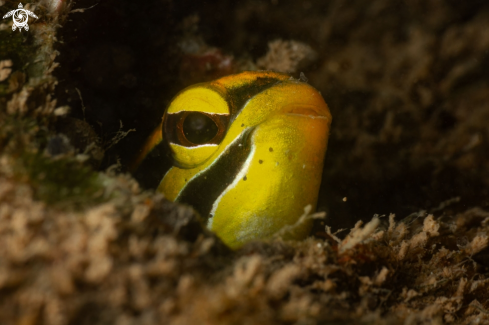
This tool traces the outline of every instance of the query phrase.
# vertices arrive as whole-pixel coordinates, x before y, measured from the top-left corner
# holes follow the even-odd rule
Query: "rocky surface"
[[[487,199],[489,180],[487,150],[489,19],[489,7],[482,1],[301,1],[244,1],[236,2],[152,1],[141,3],[42,0],[24,5],[40,17],[29,21],[30,31],[12,32],[10,19],[0,23],[0,318],[4,324],[266,324],[314,324],[347,323],[411,324],[432,323],[478,324],[488,322],[489,213]],[[302,77],[321,91],[334,116],[320,195],[319,210],[328,212],[325,220],[319,220],[310,238],[300,242],[283,241],[279,238],[249,244],[237,251],[229,250],[212,234],[203,229],[192,209],[168,202],[150,189],[143,189],[124,169],[155,125],[172,96],[186,85],[249,69],[271,69]],[[0,15],[17,7],[16,1],[0,1]],[[353,228],[348,232],[334,233],[340,227]]]

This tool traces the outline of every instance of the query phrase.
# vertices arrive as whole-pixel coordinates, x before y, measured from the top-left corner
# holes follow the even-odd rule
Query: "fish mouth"
[[[281,113],[288,115],[306,117],[310,118],[314,118],[331,119],[331,115],[327,108],[319,107],[312,105],[294,104],[296,105],[288,105],[282,109]]]

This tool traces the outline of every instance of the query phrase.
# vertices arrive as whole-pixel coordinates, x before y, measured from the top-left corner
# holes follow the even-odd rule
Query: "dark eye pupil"
[[[218,127],[214,121],[210,118],[202,113],[196,112],[192,112],[187,115],[183,123],[183,131],[185,136],[187,140],[195,144],[203,144],[208,142],[213,139],[218,132]]]

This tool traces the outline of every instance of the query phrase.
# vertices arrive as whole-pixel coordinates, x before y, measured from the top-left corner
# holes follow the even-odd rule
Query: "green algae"
[[[25,153],[19,160],[18,176],[27,176],[27,181],[33,186],[35,198],[45,202],[50,205],[54,205],[61,208],[82,209],[88,206],[103,202],[110,199],[110,195],[106,195],[104,188],[104,178],[99,173],[72,157],[52,158],[43,153]]]

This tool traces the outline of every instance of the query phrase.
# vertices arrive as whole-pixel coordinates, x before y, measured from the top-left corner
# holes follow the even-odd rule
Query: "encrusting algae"
[[[66,31],[71,27],[65,18],[71,8],[70,1],[42,1],[25,4],[40,17],[38,22],[29,21],[30,31],[14,34],[7,20],[0,24],[0,75],[3,79],[0,83],[0,319],[2,324],[262,324],[374,323],[379,324],[481,324],[489,322],[489,213],[482,197],[487,197],[486,152],[487,80],[477,71],[486,64],[483,54],[487,49],[487,10],[474,11],[468,4],[431,1],[406,3],[402,13],[387,1],[358,0],[344,7],[340,1],[331,1],[321,10],[314,10],[319,2],[293,4],[241,2],[228,10],[226,23],[242,26],[222,30],[242,31],[230,46],[238,54],[241,42],[254,42],[256,32],[290,30],[295,39],[304,33],[310,36],[306,43],[317,51],[316,72],[305,72],[327,99],[335,119],[324,170],[329,189],[320,189],[320,196],[329,199],[326,219],[318,219],[312,236],[302,241],[286,241],[279,237],[294,230],[291,225],[269,240],[249,243],[233,252],[212,233],[204,229],[192,208],[169,202],[160,194],[143,189],[131,176],[120,172],[121,164],[102,171],[122,146],[133,154],[147,135],[133,132],[115,146],[105,145],[120,127],[118,112],[113,111],[114,128],[104,132],[94,117],[105,105],[94,107],[92,88],[102,87],[104,95],[119,104],[112,87],[103,88],[103,81],[81,83],[73,66],[79,48],[87,45]],[[360,221],[346,234],[330,229],[339,220],[370,216],[370,209],[378,212],[403,206],[402,197],[420,197],[408,218],[402,213]],[[111,1],[70,17],[73,24],[80,20],[100,21],[97,10],[107,15],[108,7],[115,20],[134,10],[123,3]],[[189,80],[177,72],[164,89],[156,79],[140,77],[133,69],[124,72],[154,82],[168,99]],[[151,46],[164,46],[167,36],[185,34],[167,20],[159,18],[167,33],[152,25],[162,38]],[[223,70],[213,70],[212,77],[225,70],[257,67],[253,60],[235,56]],[[197,51],[184,67],[194,64],[205,67],[205,59],[219,60],[217,52]],[[156,61],[150,52],[141,51],[156,70],[178,61]],[[129,58],[131,51],[121,48],[99,51],[101,61],[107,53]],[[279,55],[271,54],[259,62],[280,69]],[[80,88],[70,105],[62,100],[65,90],[71,93],[72,87]],[[18,2],[0,1],[2,13],[17,7]],[[199,15],[221,19],[219,15],[203,15],[215,6],[198,7]],[[142,102],[153,105],[146,100],[148,94],[130,90]],[[307,209],[301,219],[323,217]],[[310,13],[306,22],[286,15],[303,15],[304,10]],[[99,28],[84,21],[84,26],[102,37]],[[119,78],[123,87],[129,87],[134,77]],[[86,110],[75,111],[81,93]],[[464,61],[465,53],[471,53],[480,60]],[[290,67],[295,55],[290,55],[282,67]],[[294,45],[285,41],[284,51],[294,51]],[[81,132],[66,133],[66,123]],[[159,124],[158,111],[147,115]],[[141,16],[162,14],[167,12],[154,10]],[[66,47],[55,41],[63,33]],[[264,15],[274,22],[275,27],[265,24]],[[131,147],[130,136],[141,137]],[[136,127],[124,121],[124,130]],[[278,42],[269,50],[278,52]],[[206,27],[218,22],[205,20]],[[328,44],[327,52],[317,44]]]

